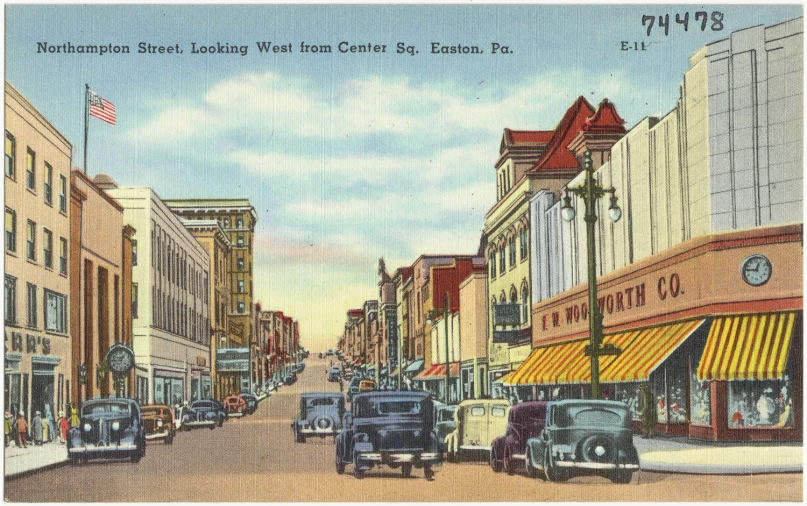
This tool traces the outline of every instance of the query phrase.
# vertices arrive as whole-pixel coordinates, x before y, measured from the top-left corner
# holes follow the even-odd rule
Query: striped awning
[[[570,363],[583,354],[583,350],[587,341],[577,341],[540,348],[536,348],[508,380],[508,385],[528,385],[554,383],[554,378],[568,367]]]
[[[505,385],[513,385],[510,382],[516,372],[517,371],[512,371],[494,380],[493,383],[501,383]]]
[[[446,375],[446,369],[445,364],[437,364],[426,369],[413,378],[415,380],[424,381],[445,379]],[[450,376],[459,376],[460,370],[460,365],[457,361],[453,363],[450,363]]]
[[[702,381],[711,380],[771,379],[783,377],[788,357],[797,312],[783,312],[714,318],[701,360],[697,370],[697,378]]]

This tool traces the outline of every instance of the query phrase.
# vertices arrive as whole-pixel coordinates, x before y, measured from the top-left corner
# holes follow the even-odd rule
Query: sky
[[[248,198],[258,213],[254,252],[254,296],[264,309],[280,310],[299,321],[303,345],[315,350],[334,346],[343,329],[347,310],[378,297],[377,262],[383,256],[389,271],[411,263],[422,254],[475,254],[487,211],[495,202],[495,166],[503,129],[553,130],[567,108],[582,94],[594,105],[608,97],[631,127],[645,117],[664,114],[674,107],[690,56],[703,45],[726,38],[733,31],[760,24],[771,25],[803,15],[802,5],[646,5],[454,5],[178,5],[5,5],[5,76],[73,145],[73,166],[83,166],[84,83],[117,107],[117,126],[90,119],[87,171],[92,176],[106,172],[121,185],[150,186],[163,198]],[[43,46],[66,45],[129,46],[130,54],[66,54],[40,51]],[[432,54],[432,46],[478,46],[483,54]],[[137,54],[141,43],[182,49],[182,54]],[[385,52],[339,52],[341,43],[387,47]],[[192,53],[195,47],[247,47],[247,53]],[[287,48],[286,52],[259,53],[258,42]],[[300,52],[303,46],[331,46],[331,53]],[[710,14],[705,27],[694,17],[699,10]],[[508,53],[492,54],[492,43],[508,47]],[[622,50],[625,41],[629,48],[645,43],[646,51]],[[650,35],[642,17],[655,17]],[[671,19],[665,31],[658,17]]]

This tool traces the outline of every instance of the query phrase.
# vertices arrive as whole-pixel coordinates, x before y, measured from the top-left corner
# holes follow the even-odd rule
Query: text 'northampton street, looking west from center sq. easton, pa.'
[[[799,501],[803,501],[803,6],[573,5],[10,5],[6,7],[5,96],[4,498],[12,502],[377,501]]]

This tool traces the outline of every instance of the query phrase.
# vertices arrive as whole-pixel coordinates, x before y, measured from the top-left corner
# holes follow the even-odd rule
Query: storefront
[[[216,355],[216,389],[220,398],[224,398],[233,393],[237,393],[251,390],[249,367],[250,363],[249,348],[219,348]]]
[[[604,314],[605,337],[602,343],[622,350],[619,354],[599,357],[602,396],[626,402],[632,409],[638,425],[639,385],[646,382],[655,399],[659,433],[715,440],[801,440],[802,420],[802,265],[801,226],[786,226],[720,234],[696,239],[602,278],[598,285],[599,305]],[[503,383],[510,387],[533,389],[533,399],[584,398],[590,396],[590,358],[583,353],[588,341],[588,311],[585,285],[533,306],[534,328],[534,349],[526,361]]]
[[[153,398],[155,404],[181,405],[188,399],[185,393],[185,372],[178,369],[170,369],[166,367],[155,367],[153,371],[153,389],[154,393]]]
[[[449,389],[448,396],[446,396],[446,385],[447,369],[445,364],[436,364],[426,369],[413,378],[416,387],[430,393],[434,398],[450,404],[457,404],[461,401],[460,394],[461,389],[460,376],[460,365],[457,361],[449,364]]]

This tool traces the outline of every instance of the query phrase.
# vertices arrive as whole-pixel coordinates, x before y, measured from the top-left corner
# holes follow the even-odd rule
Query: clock
[[[765,255],[759,254],[754,254],[745,258],[741,263],[740,269],[743,280],[751,286],[761,286],[768,282],[772,274],[772,266],[771,262]]]
[[[108,350],[107,357],[107,362],[110,370],[117,373],[127,373],[134,365],[134,352],[127,346],[119,343],[114,345]]]

